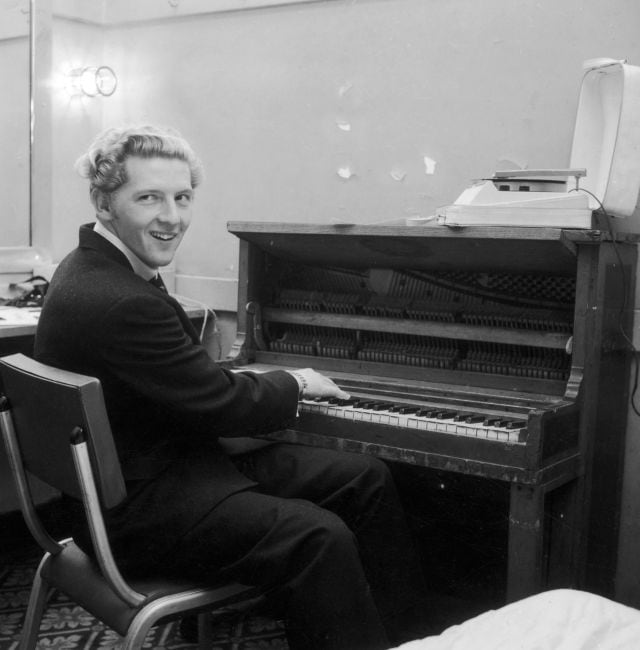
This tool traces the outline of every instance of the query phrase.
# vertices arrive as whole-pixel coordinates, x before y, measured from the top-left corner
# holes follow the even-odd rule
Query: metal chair
[[[121,503],[126,496],[126,489],[116,452],[99,379],[49,367],[19,353],[0,358],[0,373],[5,393],[0,398],[0,424],[24,517],[30,532],[45,552],[35,575],[23,628],[20,646],[22,650],[35,648],[41,621],[52,588],[58,589],[123,637],[123,650],[141,648],[148,630],[162,619],[197,613],[201,647],[211,647],[211,612],[253,599],[259,595],[258,589],[235,583],[205,585],[156,576],[144,580],[126,581],[119,571],[111,551],[102,512]],[[27,474],[33,474],[62,493],[82,500],[90,528],[97,562],[90,558],[70,539],[58,541],[47,532],[31,496]]]

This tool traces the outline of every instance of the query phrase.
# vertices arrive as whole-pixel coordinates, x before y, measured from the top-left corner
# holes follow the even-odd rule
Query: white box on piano
[[[628,218],[634,214],[640,190],[640,67],[628,65],[624,62],[610,59],[595,59],[586,61],[575,123],[569,169],[555,169],[517,170],[498,172],[490,179],[482,179],[465,190],[452,205],[442,207],[437,212],[438,222],[447,225],[475,225],[530,226],[570,228],[593,228],[592,211],[602,208],[612,217]],[[624,219],[614,225],[619,230],[640,231],[640,224]]]

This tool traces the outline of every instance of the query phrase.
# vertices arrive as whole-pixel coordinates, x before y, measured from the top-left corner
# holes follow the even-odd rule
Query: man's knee
[[[297,514],[296,528],[298,529],[297,537],[299,541],[298,546],[307,550],[311,549],[314,554],[334,555],[357,554],[357,543],[354,534],[340,517],[329,511],[314,507]]]
[[[392,476],[389,467],[381,459],[365,454],[360,455],[365,461],[365,471],[370,475],[385,483],[392,481]]]
[[[343,452],[338,454],[334,467],[339,467],[339,471],[345,479],[358,480],[363,480],[369,483],[387,484],[393,481],[389,468],[383,461],[371,455],[347,452]]]

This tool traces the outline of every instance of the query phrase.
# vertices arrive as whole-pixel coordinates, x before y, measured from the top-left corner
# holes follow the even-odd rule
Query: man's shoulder
[[[93,249],[77,248],[67,255],[60,263],[51,281],[52,286],[68,284],[83,284],[90,285],[98,283],[104,287],[110,285],[116,284],[121,287],[136,284],[136,276],[132,269]]]
[[[108,312],[127,299],[153,294],[150,287],[130,269],[104,255],[90,249],[77,248],[62,260],[50,282],[40,319],[46,323],[51,320],[58,321],[62,316],[66,319],[71,313],[75,321],[86,321],[104,318]]]

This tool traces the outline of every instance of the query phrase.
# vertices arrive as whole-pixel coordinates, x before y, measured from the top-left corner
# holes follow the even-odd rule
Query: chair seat
[[[208,585],[176,579],[166,578],[130,580],[129,585],[137,592],[148,597],[140,606],[129,605],[117,597],[100,572],[95,562],[74,543],[70,541],[60,553],[46,557],[41,568],[42,576],[82,607],[119,633],[124,637],[136,615],[145,607],[167,596],[181,595],[182,602],[190,598],[192,602],[191,610],[204,609],[213,602],[217,609],[257,596],[260,592],[258,588],[236,583],[221,583],[217,585]],[[82,580],[77,580],[79,575],[83,576]]]

